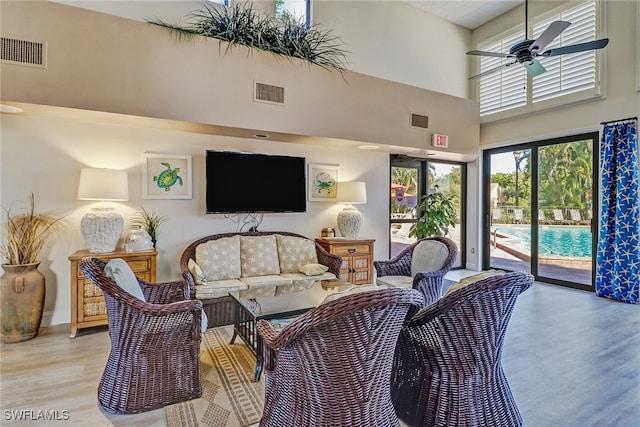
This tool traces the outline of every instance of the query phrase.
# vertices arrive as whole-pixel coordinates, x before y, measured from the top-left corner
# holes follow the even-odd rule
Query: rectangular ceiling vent
[[[0,43],[1,43],[0,59],[4,62],[19,65],[29,66],[41,68],[46,68],[46,47],[45,43],[5,37],[1,37]]]
[[[277,86],[256,82],[255,83],[254,101],[270,103],[280,105],[285,105],[285,88]]]
[[[415,128],[428,129],[428,116],[412,113],[411,116],[411,127]]]

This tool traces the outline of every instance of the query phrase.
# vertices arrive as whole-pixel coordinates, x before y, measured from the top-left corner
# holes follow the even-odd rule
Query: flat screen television
[[[206,155],[206,213],[258,213],[281,212],[306,212],[305,158],[277,155],[207,150]]]

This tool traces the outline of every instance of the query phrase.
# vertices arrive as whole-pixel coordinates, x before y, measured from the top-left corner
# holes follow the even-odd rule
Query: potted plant
[[[0,254],[5,262],[2,264],[3,274],[0,278],[1,309],[0,320],[2,341],[9,343],[24,341],[35,337],[38,333],[44,307],[45,291],[45,278],[37,269],[40,263],[38,258],[44,246],[48,244],[53,236],[63,228],[62,217],[49,212],[43,213],[35,213],[35,199],[33,193],[29,196],[29,204],[24,214],[15,214],[6,208],[7,223],[3,230],[3,240],[0,244]]]
[[[437,191],[439,187],[435,186],[435,192],[423,196],[421,203],[417,207],[417,211],[420,216],[416,223],[412,224],[409,233],[409,237],[415,237],[418,239],[431,236],[445,236],[448,232],[448,226],[455,226],[456,212],[453,203],[450,197],[443,193]]]
[[[159,234],[160,225],[169,220],[169,218],[160,215],[155,211],[149,211],[141,206],[141,210],[136,213],[137,217],[133,221],[133,225],[145,230],[149,234],[154,248],[156,247],[157,238]]]

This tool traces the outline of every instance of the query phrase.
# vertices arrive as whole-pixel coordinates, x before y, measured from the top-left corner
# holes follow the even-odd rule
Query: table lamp
[[[357,238],[362,224],[362,214],[352,205],[366,203],[366,182],[339,182],[338,187],[336,201],[348,205],[337,215],[337,225],[340,233],[343,237],[350,238]]]
[[[88,249],[92,253],[107,253],[114,252],[123,229],[124,219],[111,207],[106,207],[103,203],[100,207],[94,208],[84,215],[81,221],[81,231]],[[127,172],[123,171],[103,168],[83,168],[81,171],[78,190],[78,200],[123,201],[128,201],[128,179]]]

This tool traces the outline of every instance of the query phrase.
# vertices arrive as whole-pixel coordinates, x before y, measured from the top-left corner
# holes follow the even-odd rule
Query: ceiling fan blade
[[[567,28],[572,23],[565,21],[553,21],[544,31],[529,47],[529,51],[541,51],[551,42]]]
[[[545,72],[546,70],[542,64],[537,60],[535,60],[530,64],[526,64],[528,63],[523,64],[529,75],[533,76],[534,77],[541,74]]]
[[[499,70],[507,67],[517,63],[517,61],[512,62],[504,64],[499,66],[483,72],[473,76],[469,77],[469,80],[474,80],[490,74]]]
[[[473,50],[468,52],[467,51],[467,55],[483,56],[498,57],[505,58],[514,57],[514,55],[505,53],[489,52],[485,51]]]
[[[607,38],[598,40],[582,43],[566,46],[561,47],[548,50],[538,56],[554,56],[566,54],[575,53],[592,50],[600,49],[606,47],[610,39]]]

